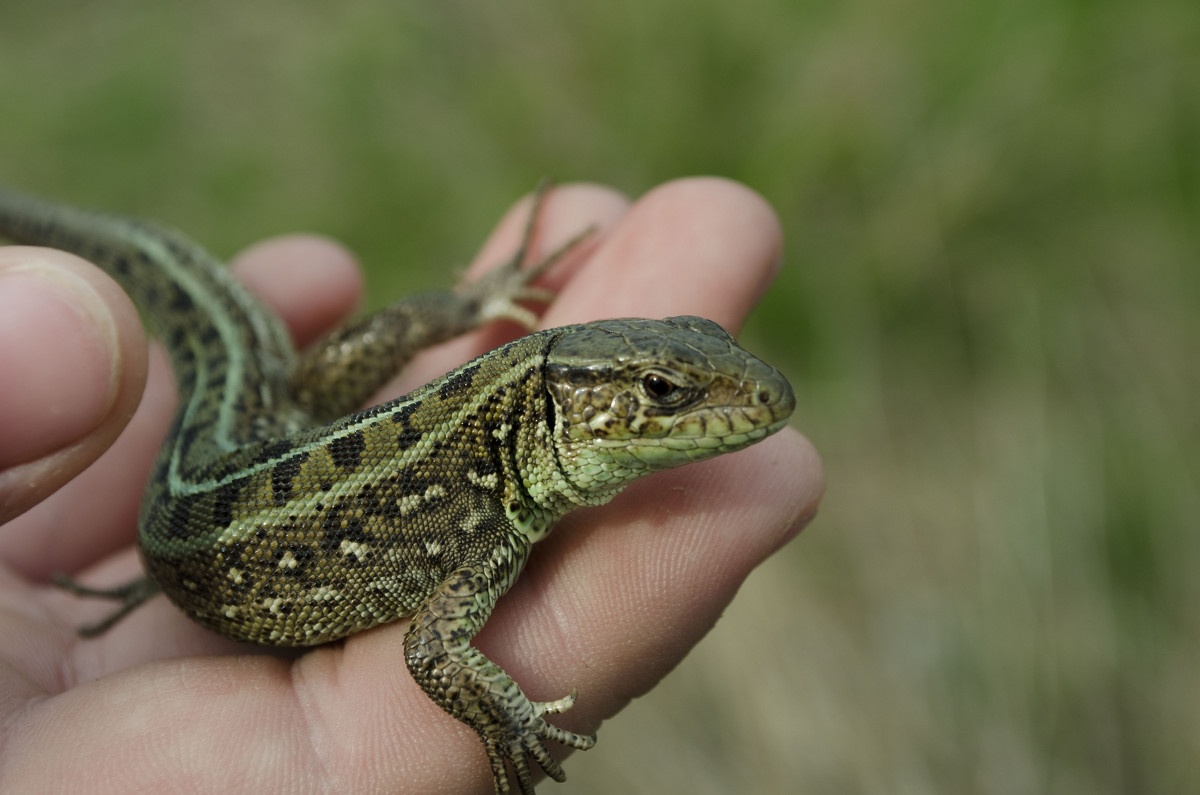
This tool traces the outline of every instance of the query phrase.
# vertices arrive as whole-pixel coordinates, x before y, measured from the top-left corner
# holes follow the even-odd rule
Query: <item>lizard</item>
[[[545,703],[528,699],[516,682],[470,643],[529,560],[531,548],[571,509],[605,504],[630,482],[651,473],[744,448],[785,427],[796,403],[791,385],[779,371],[744,350],[718,323],[692,316],[603,320],[536,331],[537,315],[522,304],[553,299],[533,282],[590,233],[590,229],[530,266],[527,262],[546,188],[536,191],[520,245],[510,259],[456,290],[418,293],[344,326],[304,353],[296,352],[280,319],[240,286],[218,260],[181,234],[158,224],[85,211],[0,188],[0,238],[70,251],[103,268],[134,299],[148,328],[166,348],[181,401],[144,493],[136,534],[145,575],[113,589],[89,588],[61,574],[56,583],[78,596],[109,598],[121,603],[107,619],[78,631],[93,637],[160,592],[198,624],[240,642],[301,648],[330,642],[405,617],[404,664],[431,701],[475,731],[483,742],[497,794],[512,791],[511,769],[521,794],[533,793],[533,761],[556,782],[566,778],[544,741],[587,750],[597,738],[560,729],[545,718],[573,707],[578,692]],[[362,409],[368,398],[419,351],[500,318],[514,319],[530,332],[397,399]]]

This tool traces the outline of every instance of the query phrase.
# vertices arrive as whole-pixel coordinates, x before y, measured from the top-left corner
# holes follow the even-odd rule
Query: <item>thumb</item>
[[[49,249],[15,246],[0,248],[0,523],[10,520],[49,495],[95,460],[117,437],[139,402],[145,378],[146,344],[136,311],[124,292],[106,275],[79,257]]]

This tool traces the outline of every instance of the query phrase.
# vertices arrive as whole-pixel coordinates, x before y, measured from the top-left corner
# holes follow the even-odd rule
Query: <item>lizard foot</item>
[[[479,319],[484,322],[500,319],[510,319],[532,332],[537,329],[538,321],[536,314],[517,302],[526,301],[545,304],[554,299],[553,291],[531,285],[534,280],[563,258],[596,230],[589,226],[529,268],[523,267],[530,250],[536,229],[536,224],[550,187],[549,180],[544,180],[537,188],[519,247],[510,259],[478,279],[458,288],[459,295],[477,302]]]
[[[148,577],[143,576],[117,587],[106,589],[97,589],[84,586],[64,574],[56,573],[52,578],[55,585],[77,596],[93,598],[101,598],[120,601],[121,605],[110,615],[96,623],[77,628],[77,634],[84,638],[91,638],[100,635],[128,614],[160,591],[158,585]]]
[[[580,735],[549,724],[542,716],[564,712],[573,706],[577,697],[577,691],[573,691],[567,697],[551,702],[529,702],[533,709],[533,717],[520,727],[509,727],[511,731],[502,737],[489,733],[483,737],[497,793],[510,793],[511,787],[505,763],[506,759],[511,763],[522,795],[532,795],[534,789],[529,762],[530,758],[537,762],[549,777],[558,782],[565,781],[565,773],[558,761],[551,756],[542,741],[549,739],[580,750],[587,750],[595,745],[596,735]]]

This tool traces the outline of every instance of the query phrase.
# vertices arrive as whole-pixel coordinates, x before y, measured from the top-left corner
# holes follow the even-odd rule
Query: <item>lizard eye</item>
[[[647,395],[659,403],[672,403],[678,396],[679,390],[675,383],[658,373],[651,373],[642,378],[642,385]]]

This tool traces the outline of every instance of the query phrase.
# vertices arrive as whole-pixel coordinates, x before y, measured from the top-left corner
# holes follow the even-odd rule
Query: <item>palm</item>
[[[97,464],[0,530],[0,639],[6,664],[0,672],[5,777],[15,790],[44,788],[45,782],[84,781],[97,790],[176,788],[356,789],[489,791],[491,779],[477,738],[427,700],[403,667],[403,625],[389,625],[301,655],[281,656],[233,643],[194,626],[163,599],[156,599],[96,640],[79,642],[66,629],[103,615],[107,605],[82,602],[45,585],[53,570],[69,570],[96,586],[124,581],[139,569],[131,542],[141,487],[173,409],[172,387],[163,362],[155,357],[139,413]],[[787,430],[753,449],[637,482],[607,507],[571,514],[537,550],[528,569],[479,637],[479,647],[508,670],[533,698],[552,698],[579,687],[579,704],[555,723],[586,733],[656,682],[706,632],[749,571],[802,526],[821,496],[820,468],[814,453],[797,433]],[[612,193],[588,185],[560,189],[547,205],[539,246],[550,248],[592,222],[602,226],[598,244],[548,276],[559,295],[542,320],[548,326],[614,316],[704,315],[735,329],[771,276],[779,234],[769,210],[743,188],[712,179],[672,183],[630,209]],[[324,243],[296,240],[263,245],[244,255],[236,265],[253,289],[283,314],[301,345],[320,333],[354,303],[356,281],[341,255]],[[391,390],[397,394],[494,345],[505,329],[492,327],[422,356]],[[520,213],[510,213],[479,256],[472,271],[503,260],[519,235]],[[30,498],[17,482],[30,468],[18,466],[0,474],[0,505]],[[671,627],[672,636],[656,630],[628,638],[630,626]]]

